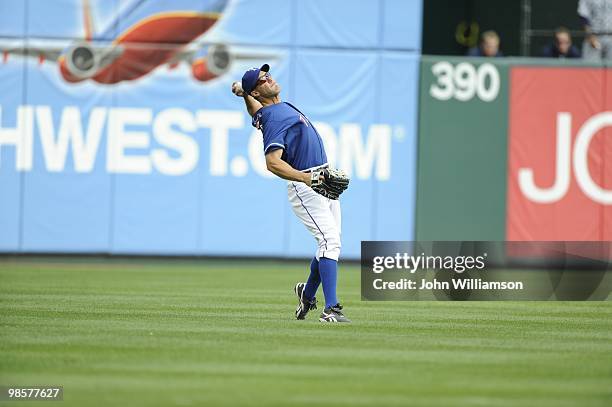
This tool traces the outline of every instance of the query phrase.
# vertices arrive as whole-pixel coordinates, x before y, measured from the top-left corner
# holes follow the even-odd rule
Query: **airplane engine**
[[[196,80],[204,82],[215,78],[225,73],[230,69],[232,61],[232,56],[226,46],[221,44],[215,44],[202,51],[201,56],[194,60],[192,64],[192,74]]]
[[[93,47],[86,43],[78,43],[69,48],[65,56],[65,67],[70,75],[77,80],[83,80],[91,77],[99,71],[101,58]]]

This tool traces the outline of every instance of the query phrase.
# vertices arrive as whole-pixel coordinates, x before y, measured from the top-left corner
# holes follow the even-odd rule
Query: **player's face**
[[[254,89],[254,91],[257,91],[261,96],[266,97],[272,97],[277,96],[280,92],[281,88],[279,84],[273,79],[269,73],[261,71],[257,85]]]

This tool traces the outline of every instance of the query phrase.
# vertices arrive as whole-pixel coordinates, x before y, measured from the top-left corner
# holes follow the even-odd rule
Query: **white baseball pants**
[[[339,200],[331,200],[320,195],[304,183],[298,182],[288,181],[288,198],[295,214],[306,227],[316,240],[318,248],[316,254],[317,261],[322,257],[338,261],[341,245],[340,237],[341,233],[341,210]]]

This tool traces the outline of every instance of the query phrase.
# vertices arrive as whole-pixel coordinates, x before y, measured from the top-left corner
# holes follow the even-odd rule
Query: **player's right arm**
[[[249,95],[245,95],[243,96],[247,110],[250,116],[254,116],[256,112],[262,108],[263,106],[262,104],[251,96]]]
[[[253,116],[257,111],[263,107],[261,103],[251,96],[244,93],[241,86],[240,82],[237,81],[232,84],[232,92],[237,96],[243,97],[245,102],[246,108],[250,116]]]

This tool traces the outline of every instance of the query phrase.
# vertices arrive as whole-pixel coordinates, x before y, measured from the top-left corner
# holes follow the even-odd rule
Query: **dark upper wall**
[[[576,12],[578,0],[506,0],[502,1],[480,0],[426,0],[424,4],[423,19],[423,39],[422,50],[423,54],[440,55],[463,55],[468,47],[459,43],[456,38],[457,27],[462,22],[474,22],[478,23],[480,33],[487,30],[494,29],[501,36],[501,48],[505,55],[521,55],[521,32],[524,17],[523,4],[531,4],[531,29],[538,31],[531,33],[528,55],[537,56],[543,45],[547,43],[556,27],[563,25],[577,32],[581,30],[580,23]],[[574,35],[574,41],[579,45],[581,39],[579,35]]]

